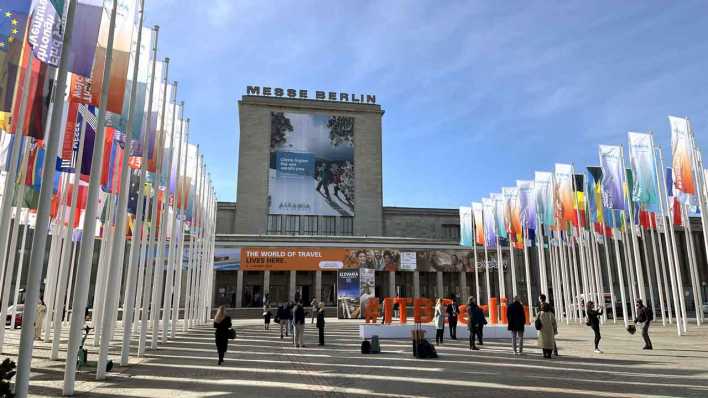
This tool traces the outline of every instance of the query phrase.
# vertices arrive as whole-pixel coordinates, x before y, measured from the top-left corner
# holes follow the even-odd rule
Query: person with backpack
[[[444,317],[442,307],[442,298],[437,298],[434,312],[433,321],[436,328],[436,345],[443,344],[444,328]]]
[[[525,311],[519,296],[515,296],[512,303],[507,308],[508,331],[511,331],[512,337],[512,344],[514,355],[523,354],[523,346],[525,326],[526,320]],[[518,351],[516,350],[518,345]]]
[[[541,306],[541,310],[536,319],[536,327],[538,331],[538,345],[542,350],[544,358],[550,359],[555,345],[555,336],[557,333],[557,325],[554,313],[550,311],[550,305],[544,302]]]
[[[468,302],[468,317],[469,339],[470,350],[479,350],[474,341],[478,339],[481,346],[483,343],[483,327],[487,322],[481,309],[478,305],[474,297],[469,297]]]
[[[652,350],[653,346],[651,341],[649,337],[649,330],[650,324],[653,319],[653,313],[648,307],[644,306],[642,300],[638,299],[636,302],[637,314],[637,318],[635,319],[635,323],[642,323],[642,337],[645,343],[643,349],[648,350]]]
[[[595,310],[595,306],[593,301],[588,301],[586,307],[586,324],[593,330],[594,334],[594,353],[603,353],[599,348],[599,343],[601,339],[600,328],[600,321],[599,317],[602,315],[602,311]]]
[[[452,298],[453,302],[449,305],[448,305],[446,310],[448,319],[448,324],[450,336],[451,340],[456,340],[456,328],[458,319],[459,307],[457,299],[454,295]]]

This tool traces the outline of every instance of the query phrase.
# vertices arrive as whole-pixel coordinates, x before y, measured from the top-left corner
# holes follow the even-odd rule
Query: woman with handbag
[[[224,361],[224,356],[228,347],[228,340],[234,337],[235,334],[232,328],[231,318],[225,312],[225,306],[223,305],[218,307],[214,320],[215,336],[215,341],[217,348],[219,358],[218,365],[222,365]]]
[[[555,336],[557,333],[557,323],[554,314],[550,310],[550,305],[547,303],[543,303],[540,311],[535,322],[535,326],[538,331],[538,345],[542,350],[544,358],[550,359],[555,345]]]

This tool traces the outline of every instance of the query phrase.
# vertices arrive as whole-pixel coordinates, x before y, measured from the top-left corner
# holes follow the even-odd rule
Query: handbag
[[[236,338],[236,332],[233,328],[229,328],[228,330],[228,334],[227,336],[229,340],[232,340]]]
[[[536,330],[542,330],[543,326],[542,321],[541,322],[540,318],[536,318],[534,325]]]

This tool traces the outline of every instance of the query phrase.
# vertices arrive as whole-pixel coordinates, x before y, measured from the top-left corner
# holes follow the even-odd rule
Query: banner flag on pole
[[[535,171],[534,189],[535,193],[537,210],[539,214],[542,224],[548,227],[554,225],[554,209],[553,174],[549,172],[541,172]]]
[[[78,0],[76,6],[73,26],[71,27],[72,31],[72,40],[70,46],[64,50],[68,51],[67,64],[67,70],[72,73],[86,78],[90,78],[94,60],[102,16],[103,6],[103,0]]]
[[[496,232],[495,207],[495,204],[493,200],[489,198],[482,198],[483,214],[483,218],[485,234],[485,246],[488,248],[494,248],[496,245],[496,238],[497,240]]]
[[[693,194],[696,192],[693,178],[693,171],[691,155],[692,147],[688,123],[688,119],[671,116],[669,116],[671,128],[672,160],[672,165],[675,177],[674,182],[674,187],[681,192],[688,194]]]
[[[62,16],[64,8],[64,0],[34,0],[34,5],[31,16],[28,37],[29,44],[31,45],[34,56],[40,61],[58,68],[63,46],[62,21]]]
[[[625,205],[622,173],[624,172],[622,168],[621,147],[617,146],[599,145],[599,156],[602,172],[602,200],[605,207],[611,209],[622,210],[626,209]]]
[[[586,219],[586,215],[585,182],[585,174],[574,174],[574,183],[577,201],[574,207],[577,211],[573,219],[573,224],[576,226],[585,227],[587,224]]]
[[[535,189],[535,185],[533,181],[517,180],[520,223],[528,230],[536,230],[536,210],[537,212]]]
[[[13,105],[15,96],[16,84],[20,68],[21,55],[24,45],[24,39],[28,17],[30,11],[31,1],[23,0],[3,0],[0,15],[0,129],[14,133],[10,127]]]
[[[475,239],[475,244],[481,245],[485,245],[484,223],[483,212],[483,208],[482,204],[477,202],[472,202],[472,210],[474,219]]]
[[[628,132],[629,146],[629,153],[630,161],[635,178],[633,186],[630,186],[633,200],[640,203],[646,209],[652,211],[657,211],[659,202],[658,199],[657,176],[656,174],[654,152],[651,135],[642,133]]]
[[[460,227],[460,245],[467,247],[472,247],[472,207],[459,207]]]
[[[496,235],[500,238],[506,239],[508,236],[507,231],[509,230],[508,225],[508,204],[503,195],[498,193],[494,193],[490,195],[490,196],[494,202],[494,210],[496,229]]]
[[[562,229],[566,228],[568,224],[573,223],[576,217],[575,212],[575,200],[573,197],[573,169],[571,164],[555,164],[555,179],[557,196],[556,197],[559,224]]]

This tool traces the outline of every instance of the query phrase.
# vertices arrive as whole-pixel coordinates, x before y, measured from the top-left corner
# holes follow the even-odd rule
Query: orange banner
[[[351,255],[351,250],[338,248],[308,248],[290,247],[288,248],[241,248],[241,270],[252,271],[272,270],[277,271],[315,271],[319,270],[326,271],[334,271],[347,268],[360,268]]]

